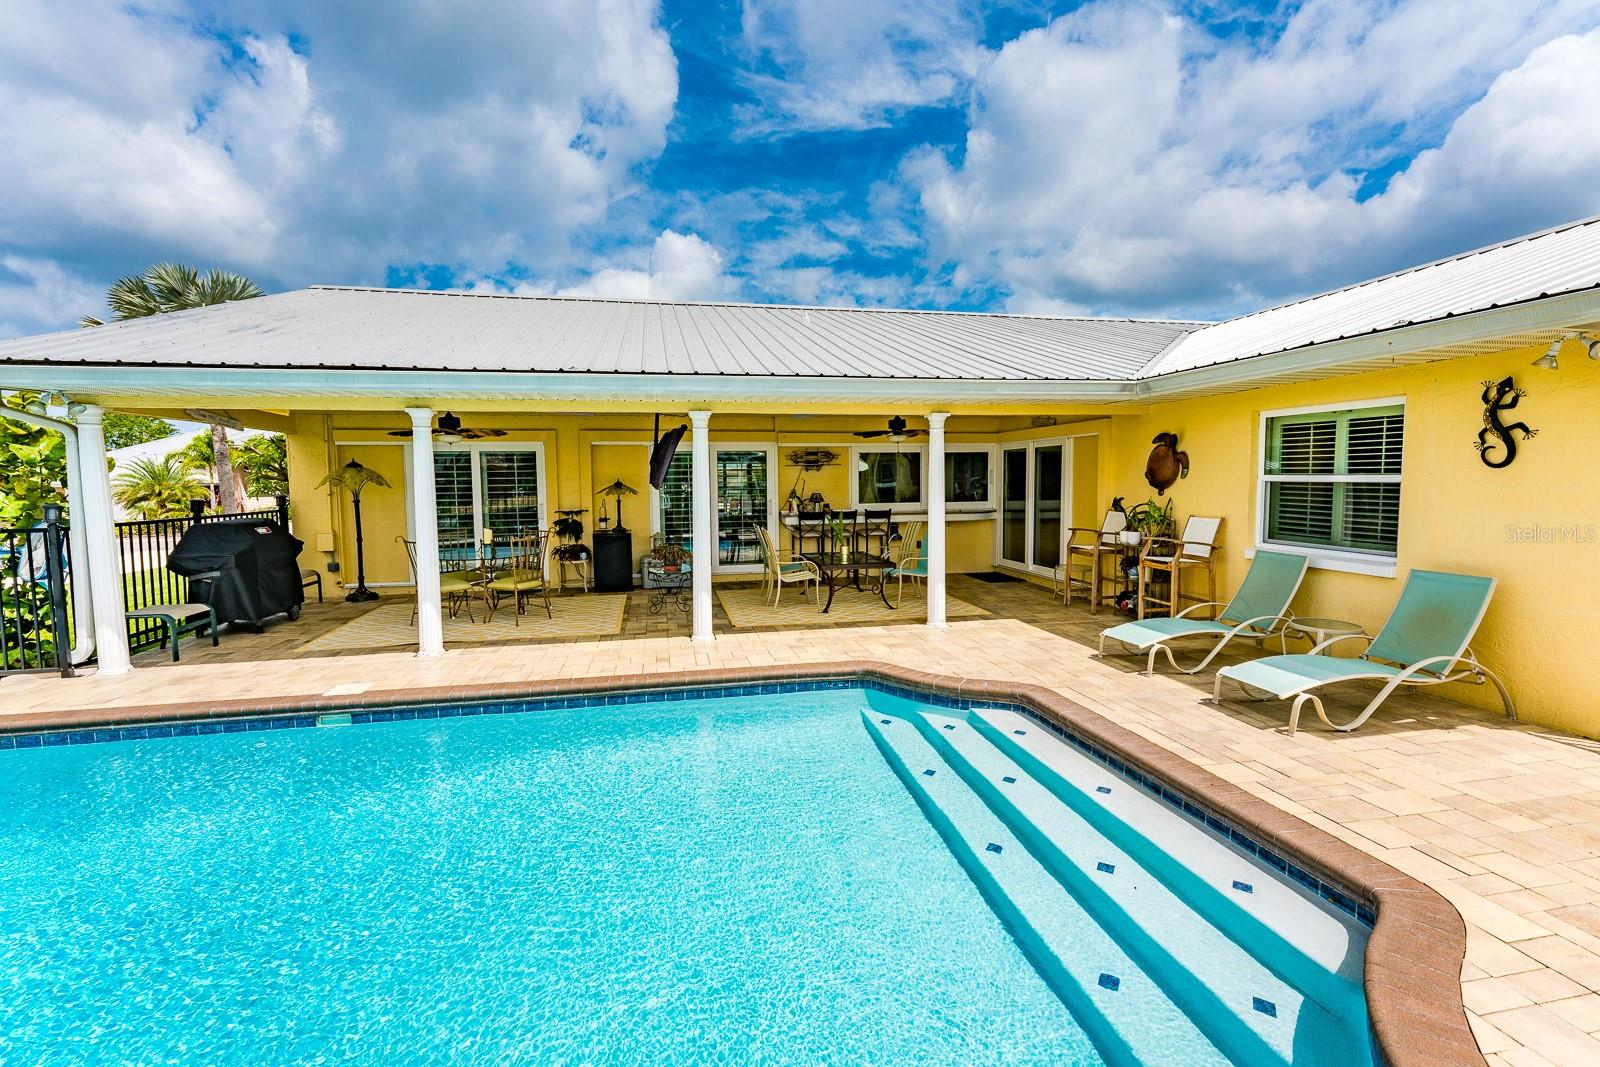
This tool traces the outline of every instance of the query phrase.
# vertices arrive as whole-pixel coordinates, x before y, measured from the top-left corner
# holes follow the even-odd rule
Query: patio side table
[[[1286,633],[1302,635],[1311,642],[1313,648],[1332,637],[1360,635],[1364,633],[1363,627],[1351,621],[1319,617],[1295,618],[1284,625]]]
[[[658,614],[670,603],[685,614],[692,610],[692,562],[684,564],[672,571],[665,570],[664,565],[647,556],[642,563],[642,583],[644,588],[650,591],[647,607],[651,615]]]

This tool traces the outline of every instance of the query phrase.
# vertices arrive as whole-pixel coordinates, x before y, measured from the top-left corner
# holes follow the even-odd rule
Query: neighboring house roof
[[[1536,343],[1577,323],[1600,322],[1600,217],[1595,217],[1220,323],[495,295],[344,287],[317,287],[223,305],[0,343],[0,364],[143,368],[187,367],[237,371],[491,372],[481,379],[504,391],[508,374],[671,376],[687,382],[720,379],[820,379],[989,384],[1000,395],[1054,398],[1190,392],[1309,377]],[[257,373],[252,389],[270,386]]]
[[[180,431],[167,437],[111,450],[107,453],[113,460],[113,477],[120,470],[126,469],[129,464],[143,460],[162,460],[172,453],[182,450],[198,437],[210,434],[210,429]],[[230,441],[236,444],[251,436],[254,432],[229,430],[228,435]]]

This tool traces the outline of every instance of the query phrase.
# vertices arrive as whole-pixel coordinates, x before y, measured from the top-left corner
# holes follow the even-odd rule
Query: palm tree
[[[190,501],[207,495],[205,488],[193,475],[193,469],[176,454],[160,459],[141,459],[130,462],[126,470],[112,480],[112,494],[115,501],[126,510],[142,519],[188,515]]]
[[[194,266],[164,261],[148,268],[142,274],[120,278],[108,289],[107,300],[114,320],[118,321],[195,308],[262,296],[263,292],[257,284],[241,275],[213,268],[202,274]],[[229,513],[239,510],[238,485],[234,474],[225,427],[213,423],[210,427],[215,456],[214,463],[221,511]],[[85,327],[103,325],[103,320],[85,315],[80,324]]]

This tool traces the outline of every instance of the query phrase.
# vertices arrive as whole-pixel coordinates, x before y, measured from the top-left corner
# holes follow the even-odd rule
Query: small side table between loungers
[[[1364,630],[1359,624],[1344,620],[1316,617],[1296,618],[1286,623],[1285,628],[1287,634],[1305,636],[1314,648],[1332,637],[1339,636],[1351,636],[1363,634]]]

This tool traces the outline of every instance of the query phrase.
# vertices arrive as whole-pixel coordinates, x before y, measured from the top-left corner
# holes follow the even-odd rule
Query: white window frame
[[[1402,485],[1406,462],[1404,449],[1402,453],[1402,473],[1397,475],[1269,475],[1266,470],[1271,419],[1282,417],[1399,406],[1406,415],[1407,402],[1404,396],[1387,397],[1266,410],[1259,413],[1256,456],[1255,545],[1244,554],[1253,559],[1256,548],[1304,555],[1311,568],[1393,578],[1397,573],[1398,542],[1394,553],[1368,552],[1273,541],[1267,535],[1269,516],[1269,485],[1274,482],[1370,482]]]
[[[991,444],[951,443],[947,442],[944,450],[947,457],[959,453],[980,453],[986,456],[987,472],[987,497],[984,501],[962,502],[952,502],[947,499],[945,507],[947,513],[964,512],[993,512],[997,510],[996,463],[996,446]],[[950,480],[946,478],[946,490],[948,495]]]
[[[895,514],[920,515],[927,513],[928,502],[925,498],[928,477],[928,454],[926,445],[903,443],[896,449],[892,442],[888,444],[852,444],[849,450],[849,505],[852,510],[889,508]],[[896,451],[909,456],[915,455],[920,478],[919,485],[923,499],[890,505],[861,502],[858,466],[863,453],[892,453]],[[980,453],[986,456],[988,471],[988,493],[986,501],[957,503],[946,501],[946,512],[992,512],[997,509],[996,468],[996,448],[993,444],[973,443],[951,443],[947,441],[944,451],[947,456],[956,453]]]
[[[997,456],[1007,451],[1021,451],[1025,454],[1024,539],[1024,561],[1008,559],[1003,553],[1005,516],[1002,503],[997,503],[994,523],[992,557],[994,565],[1041,576],[1052,576],[1058,568],[1034,563],[1037,529],[1036,458],[1039,448],[1061,447],[1062,453],[1062,484],[1058,559],[1063,560],[1072,525],[1071,504],[1074,496],[1073,485],[1075,440],[1095,434],[1082,434],[1002,442],[997,446]],[[997,467],[990,482],[998,502],[1003,500],[1003,489],[998,484],[1003,474]]]

